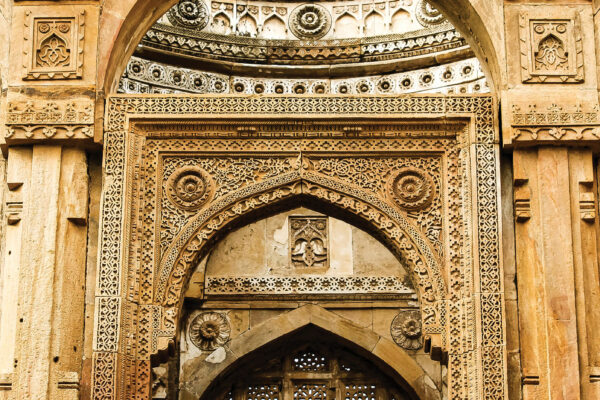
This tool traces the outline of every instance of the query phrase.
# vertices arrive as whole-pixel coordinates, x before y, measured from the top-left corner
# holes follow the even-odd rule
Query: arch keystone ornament
[[[317,96],[147,96],[116,95],[107,100],[104,156],[105,170],[94,340],[93,397],[97,399],[149,398],[151,356],[165,351],[177,336],[185,289],[192,271],[222,233],[281,207],[311,204],[362,227],[380,239],[406,267],[419,302],[422,334],[433,358],[448,361],[449,399],[476,398],[466,389],[477,386],[487,399],[504,399],[505,363],[502,278],[499,243],[498,140],[494,99],[488,96],[385,96],[337,97]],[[387,184],[401,171],[425,171],[401,182],[410,201],[427,200],[428,207],[402,208],[390,196]],[[180,207],[173,197],[189,202],[204,199],[193,211]],[[391,290],[407,290],[394,283]],[[210,185],[211,197],[202,196]],[[204,336],[213,338],[213,328]]]

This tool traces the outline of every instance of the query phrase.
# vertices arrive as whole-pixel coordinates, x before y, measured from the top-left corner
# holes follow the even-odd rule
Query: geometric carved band
[[[206,295],[243,295],[254,294],[258,295],[287,294],[358,294],[415,294],[414,290],[407,286],[400,278],[393,276],[305,276],[249,277],[206,277]]]

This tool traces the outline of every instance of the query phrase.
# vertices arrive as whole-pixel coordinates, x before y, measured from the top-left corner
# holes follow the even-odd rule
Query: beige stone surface
[[[289,236],[289,218],[297,215],[312,216],[320,216],[324,214],[305,208],[297,208],[249,224],[233,231],[215,245],[206,260],[206,276],[212,277],[240,276],[285,275],[321,273],[332,276],[397,276],[402,280],[406,279],[407,271],[393,254],[381,243],[366,232],[343,221],[332,217],[328,217],[328,250],[329,266],[323,271],[297,268],[291,263]]]
[[[399,372],[423,399],[484,397],[488,374],[501,377],[496,398],[593,400],[600,397],[600,275],[598,264],[598,150],[600,149],[600,111],[598,111],[600,28],[599,0],[431,0],[461,32],[483,66],[492,90],[490,114],[434,112],[437,96],[427,95],[420,108],[411,114],[388,115],[381,107],[369,115],[378,121],[404,119],[422,140],[424,129],[429,135],[439,134],[427,122],[440,125],[469,120],[456,165],[443,167],[439,188],[443,254],[434,254],[416,273],[425,274],[436,262],[441,266],[442,288],[429,305],[441,306],[450,324],[430,333],[437,355],[403,349],[393,342],[391,320],[403,309],[424,308],[426,297],[286,299],[280,295],[238,300],[222,296],[217,307],[206,301],[206,277],[294,277],[308,274],[296,271],[290,261],[289,215],[327,216],[329,268],[326,271],[310,271],[328,277],[394,276],[403,280],[411,274],[414,260],[403,266],[389,249],[367,232],[337,217],[302,207],[275,214],[266,210],[267,219],[252,218],[250,223],[229,232],[215,217],[214,224],[223,235],[199,260],[186,253],[196,270],[171,273],[160,268],[177,254],[162,258],[158,244],[150,250],[142,245],[149,237],[160,240],[160,226],[153,232],[160,191],[131,199],[153,184],[138,178],[163,165],[150,163],[144,134],[164,129],[148,126],[166,116],[189,124],[190,119],[207,120],[206,114],[185,114],[188,105],[169,108],[168,101],[148,106],[149,116],[125,115],[132,110],[150,96],[140,95],[137,106],[129,103],[116,113],[105,99],[116,92],[118,80],[144,33],[175,1],[107,0],[104,2],[0,2],[0,139],[6,169],[0,166],[0,399],[76,399],[150,398],[150,355],[169,347],[181,354],[180,375],[186,379],[181,398],[196,398],[227,366],[262,345],[311,323],[351,341]],[[181,315],[198,310],[225,312],[232,326],[226,349],[204,353],[189,343]],[[34,66],[41,43],[36,41],[38,21],[68,21],[71,31],[65,50],[70,55],[69,67]],[[561,59],[561,44],[536,52],[529,33],[535,22],[552,26],[566,20],[574,29],[565,39],[567,65],[536,75],[536,57],[550,54]],[[377,210],[396,206],[384,183],[368,192],[382,202],[370,209],[347,196],[339,208],[356,206],[355,214],[380,224],[375,229],[392,237],[399,234]],[[456,392],[438,359],[475,353]],[[164,246],[202,248],[202,238],[183,239],[183,226],[199,208],[167,228],[177,231]],[[237,116],[240,121],[234,129],[210,140],[245,135],[243,141],[261,133],[247,128],[257,112]],[[351,141],[371,134],[371,128],[348,123],[335,134]],[[480,262],[497,263],[498,287],[482,285]],[[487,171],[477,163],[496,156],[487,146],[502,142],[504,158],[486,164]],[[458,205],[450,197],[452,181],[465,175]],[[480,323],[456,344],[451,328]],[[404,210],[410,228],[433,216]],[[300,126],[315,115],[291,113],[289,126]],[[490,120],[492,135],[477,138],[478,122]],[[179,281],[185,296],[160,298]],[[371,142],[378,158],[399,151]],[[296,188],[305,199],[317,199],[305,182]],[[491,196],[498,208],[482,208],[478,196]],[[138,376],[148,380],[137,393],[128,392]],[[499,232],[488,229],[494,212],[500,212]],[[263,153],[275,158],[290,149],[263,148]],[[340,193],[334,190],[318,192],[324,204]],[[116,163],[116,149],[127,151],[126,164]],[[207,152],[224,156],[231,148],[215,146]],[[480,328],[486,323],[500,328],[499,336]],[[127,131],[127,140],[114,144],[122,126]],[[488,253],[490,242],[498,244],[497,258]],[[399,240],[403,251],[414,245],[409,239]],[[417,153],[440,153],[432,144],[430,149],[419,148]],[[103,239],[119,242],[107,252]],[[181,131],[168,132],[173,140],[185,136]],[[98,154],[102,142],[108,149],[101,160]],[[447,53],[431,58],[443,65]],[[362,113],[350,115],[359,122],[368,118]],[[426,235],[419,236],[419,245],[429,246]],[[153,332],[138,331],[138,326],[152,326]],[[501,176],[489,164],[501,163]],[[367,24],[367,32],[378,32],[378,26]],[[76,104],[76,116],[69,115],[71,103]],[[175,146],[167,150],[173,154],[185,150]],[[454,238],[460,233],[468,236],[462,243]],[[343,183],[343,170],[332,178]],[[317,143],[316,130],[306,142]],[[338,114],[318,117],[337,121]],[[462,217],[456,231],[449,226]],[[112,309],[94,307],[109,302]],[[236,207],[222,214],[241,213]],[[109,289],[101,281],[113,280]]]

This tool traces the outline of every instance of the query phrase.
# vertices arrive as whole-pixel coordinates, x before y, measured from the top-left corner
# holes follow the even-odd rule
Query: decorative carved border
[[[308,294],[317,295],[350,293],[359,295],[368,294],[386,294],[399,295],[414,294],[414,290],[407,286],[396,276],[367,276],[363,277],[353,276],[317,276],[269,277],[221,277],[215,276],[206,278],[205,293],[210,296],[231,295],[251,295],[296,294]]]
[[[564,144],[569,143],[575,145],[592,144],[597,146],[600,139],[600,106],[597,104],[592,107],[584,109],[583,105],[577,104],[570,110],[552,104],[542,111],[534,105],[530,105],[528,111],[524,111],[518,106],[513,104],[511,134],[506,137],[505,141],[508,145],[521,146],[534,146],[546,143],[560,142]]]
[[[5,125],[6,125],[5,138],[7,144],[17,144],[32,140],[65,139],[73,140],[77,139],[93,143],[94,104],[92,100],[79,101],[35,102],[9,102]]]
[[[158,50],[174,56],[200,59],[207,63],[213,60],[222,60],[255,63],[261,64],[267,62],[271,64],[312,64],[339,63],[341,59],[348,63],[374,62],[395,59],[399,60],[463,48],[467,43],[459,32],[446,23],[433,29],[426,29],[406,34],[393,34],[369,38],[310,41],[311,45],[303,47],[293,40],[270,40],[192,31],[164,24],[156,23],[144,36],[140,44],[148,51]]]
[[[136,356],[138,347],[148,340],[143,332],[137,333],[138,322],[146,321],[140,326],[153,326],[151,342],[160,338],[161,305],[138,305],[128,279],[134,272],[125,270],[123,261],[131,248],[127,239],[129,207],[124,207],[126,197],[133,189],[130,174],[140,172],[129,171],[127,165],[133,165],[129,155],[141,151],[130,122],[161,118],[177,119],[234,118],[285,116],[289,118],[343,118],[351,120],[375,115],[379,118],[446,120],[450,118],[470,118],[475,132],[464,134],[456,151],[457,161],[455,166],[466,179],[473,176],[475,192],[471,195],[468,185],[462,188],[454,203],[449,205],[456,213],[461,207],[471,209],[459,199],[474,199],[478,216],[473,221],[477,226],[477,237],[472,237],[470,222],[456,227],[448,234],[469,240],[477,250],[472,261],[470,243],[464,243],[457,259],[462,260],[458,275],[448,278],[452,293],[440,315],[448,331],[450,398],[474,398],[481,392],[486,399],[505,399],[505,364],[502,273],[500,260],[499,233],[498,141],[494,100],[488,96],[428,96],[395,97],[304,97],[288,96],[266,97],[224,96],[113,96],[108,99],[105,140],[105,183],[101,225],[102,229],[97,287],[98,304],[95,329],[93,398],[104,399],[126,398],[125,385],[144,385],[137,377],[148,373],[149,362]],[[470,277],[471,264],[478,267],[475,282]],[[105,387],[108,382],[114,382],[114,389]],[[102,321],[120,321],[116,326]]]

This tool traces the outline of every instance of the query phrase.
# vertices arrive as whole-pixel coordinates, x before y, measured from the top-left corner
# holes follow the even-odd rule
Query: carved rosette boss
[[[197,210],[210,200],[214,191],[214,185],[211,179],[202,169],[192,166],[188,166],[177,169],[168,179],[166,186],[166,192],[168,197],[174,204],[183,209],[190,211]]]
[[[423,209],[430,205],[433,199],[435,191],[433,180],[427,173],[416,168],[408,167],[399,170],[391,181],[390,188],[391,195],[395,202],[402,208],[409,210],[416,210]]]
[[[402,311],[393,318],[390,328],[390,333],[395,343],[402,348],[410,350],[417,350],[422,347],[423,342],[422,333],[422,326],[420,314],[418,311]]]
[[[192,343],[200,349],[204,351],[211,351],[223,346],[229,340],[231,329],[229,322],[224,314],[213,312],[207,312],[196,315],[192,320],[189,327],[189,337]]]
[[[293,34],[300,39],[319,39],[327,34],[331,27],[331,17],[328,11],[323,7],[317,4],[306,4],[296,7],[291,13],[289,19],[289,25]]]
[[[421,0],[416,8],[416,16],[419,22],[424,26],[429,26],[436,25],[440,24],[445,21],[444,15],[434,6],[427,0]]]
[[[167,16],[170,22],[175,26],[191,29],[201,30],[208,24],[209,18],[208,10],[205,4],[202,0],[181,0],[167,12]]]

